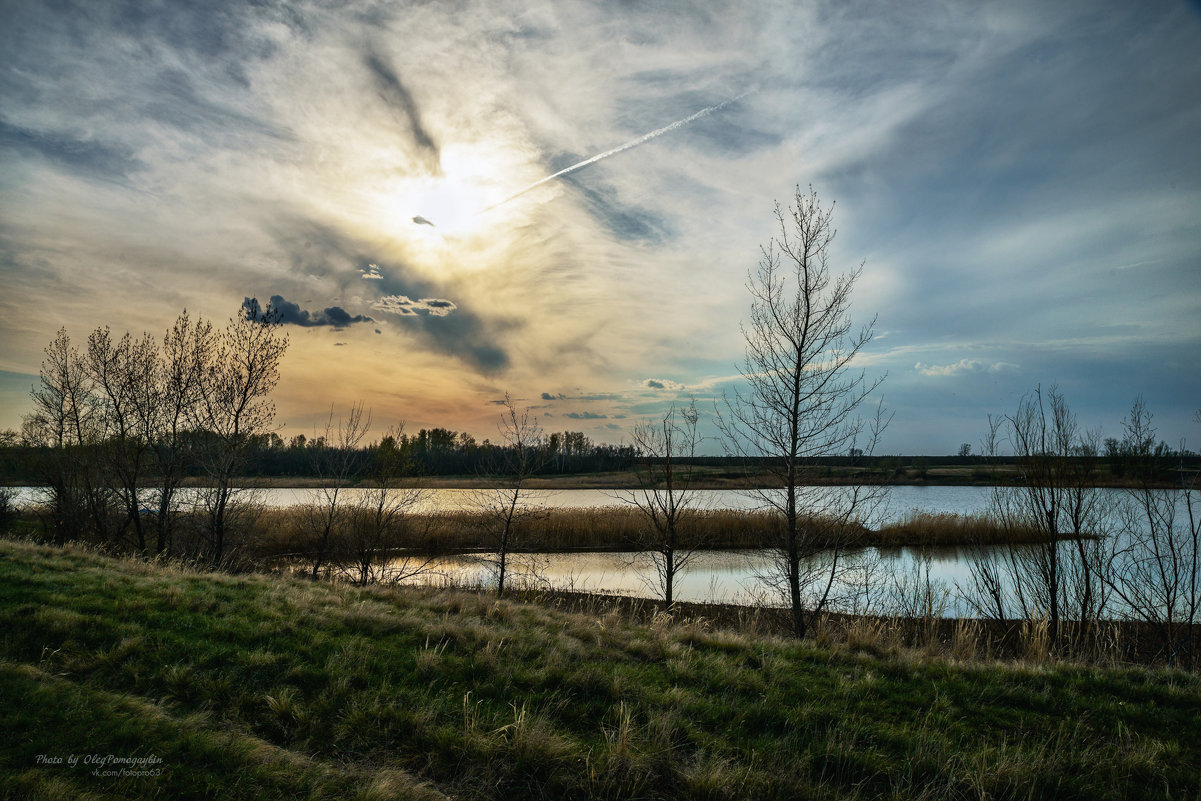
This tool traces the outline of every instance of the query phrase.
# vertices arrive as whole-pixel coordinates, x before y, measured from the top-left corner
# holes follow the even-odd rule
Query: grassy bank
[[[6,735],[0,745],[1,793],[10,798],[813,798],[1195,798],[1201,762],[1201,678],[1169,670],[972,662],[914,651],[878,654],[835,643],[821,645],[706,628],[701,622],[634,624],[617,615],[588,615],[461,592],[340,586],[267,576],[211,574],[6,541],[0,543],[0,688]],[[126,769],[158,771],[157,775],[92,775],[98,767],[68,760],[91,754],[162,760]]]

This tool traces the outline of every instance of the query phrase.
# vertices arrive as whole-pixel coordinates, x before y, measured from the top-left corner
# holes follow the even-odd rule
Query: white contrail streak
[[[484,209],[485,212],[503,205],[541,185],[588,166],[609,157],[638,146],[650,140],[689,124],[698,119],[718,111],[750,94],[753,90],[749,90],[737,96],[701,110],[687,117],[643,135],[631,141],[572,165],[539,180],[523,188],[500,201]]]

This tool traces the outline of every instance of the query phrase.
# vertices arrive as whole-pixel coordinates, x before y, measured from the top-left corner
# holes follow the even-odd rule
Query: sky
[[[633,425],[694,397],[710,434],[714,405],[737,390],[750,299],[745,280],[774,231],[773,207],[812,187],[834,210],[833,270],[862,269],[850,310],[857,326],[875,318],[875,336],[857,360],[894,416],[878,452],[941,455],[982,441],[989,417],[1014,412],[1024,393],[1057,385],[1084,424],[1115,437],[1134,398],[1143,396],[1163,439],[1201,441],[1201,5],[1183,2],[656,2],[334,2],[0,0],[0,428],[19,427],[46,345],[62,325],[80,342],[97,326],[160,335],[182,310],[223,324],[251,297],[282,310],[290,344],[275,397],[281,436],[307,433],[359,400],[372,410],[374,426],[445,427],[495,439],[499,402],[507,393],[548,431],[579,430],[602,442],[628,442]],[[544,178],[682,120],[684,124],[549,181]]]

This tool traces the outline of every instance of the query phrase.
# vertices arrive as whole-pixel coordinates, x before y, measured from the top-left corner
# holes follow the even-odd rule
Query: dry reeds
[[[1008,524],[989,514],[932,513],[913,509],[901,520],[885,525],[871,535],[871,545],[887,547],[916,546],[975,546],[1032,544],[1047,541],[1047,534],[1033,527]]]
[[[259,510],[252,530],[231,534],[230,550],[249,565],[264,567],[320,563],[326,571],[345,563],[357,568],[369,556],[376,564],[392,559],[491,551],[495,546],[487,514],[470,508],[400,515],[387,529],[376,533],[366,542],[353,514],[339,514],[327,538],[314,522],[322,518],[311,506]],[[579,551],[640,551],[654,548],[655,535],[641,510],[630,506],[551,508],[523,517],[517,522],[511,552],[556,553]],[[963,547],[1029,543],[1041,540],[1040,532],[1006,526],[991,516],[913,511],[902,519],[874,530],[852,523],[833,527],[820,520],[811,521],[814,528],[835,532],[827,544],[832,547]],[[767,510],[688,510],[680,521],[678,550],[758,550],[772,548],[780,541],[782,519]]]

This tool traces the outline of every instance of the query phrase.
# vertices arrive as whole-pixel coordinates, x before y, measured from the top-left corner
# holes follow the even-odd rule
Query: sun
[[[449,145],[443,148],[441,155],[441,171],[435,175],[405,176],[386,188],[384,211],[394,229],[398,227],[407,238],[443,240],[447,238],[466,238],[483,232],[498,221],[498,215],[489,213],[489,206],[502,196],[506,185],[494,157],[487,148],[477,145]]]
[[[477,188],[467,185],[451,182],[443,178],[434,178],[414,188],[402,201],[403,211],[407,216],[403,221],[429,230],[422,232],[426,234],[457,235],[468,233],[478,225],[480,213],[483,209],[482,198]]]

